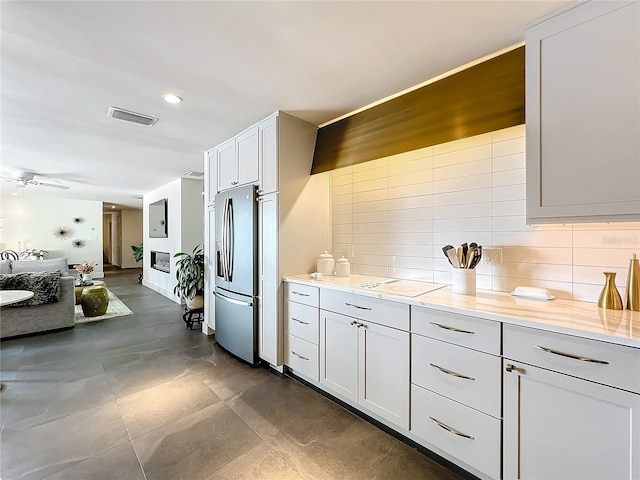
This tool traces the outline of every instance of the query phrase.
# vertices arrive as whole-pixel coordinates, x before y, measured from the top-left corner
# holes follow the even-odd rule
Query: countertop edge
[[[386,300],[451,313],[481,318],[485,320],[494,321],[561,334],[575,336],[580,338],[600,341],[622,346],[640,349],[640,339],[633,338],[593,331],[575,326],[554,324],[544,320],[533,320],[529,318],[519,317],[510,313],[491,312],[476,308],[448,304],[437,298],[436,294],[442,294],[454,299],[458,298],[463,299],[470,296],[453,293],[451,286],[444,285],[435,290],[416,297],[409,297],[384,293],[362,288],[356,288],[333,284],[326,281],[299,276],[284,276],[283,281],[290,283],[297,283],[322,288],[342,291],[364,296]],[[586,316],[594,316],[593,310],[599,308],[593,304],[571,300],[551,300],[558,309],[565,309],[567,314],[576,310],[583,311]],[[478,290],[477,296],[486,299],[512,296],[506,293],[488,290]],[[541,307],[548,301],[525,299],[520,301],[528,302],[532,305],[539,301]],[[637,313],[640,317],[640,312],[632,312]]]

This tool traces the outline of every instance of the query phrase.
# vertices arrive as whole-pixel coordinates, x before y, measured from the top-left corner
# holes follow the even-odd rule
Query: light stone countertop
[[[625,310],[605,310],[592,303],[568,300],[541,300],[513,296],[508,293],[486,290],[477,290],[476,295],[465,295],[453,293],[452,286],[407,280],[370,289],[362,288],[361,284],[383,280],[383,277],[352,275],[348,277],[331,277],[323,276],[321,280],[315,280],[308,275],[285,276],[285,281],[350,292],[356,294],[430,308],[442,311],[466,315],[559,333],[628,346],[640,349],[640,312]],[[424,289],[431,291],[417,296],[398,295],[390,292],[390,287],[406,285],[408,294]]]

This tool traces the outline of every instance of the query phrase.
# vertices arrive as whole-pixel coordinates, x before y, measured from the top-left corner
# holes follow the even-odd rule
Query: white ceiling
[[[523,41],[525,24],[571,2],[565,1],[291,1],[285,2],[193,1],[4,1],[0,3],[1,47],[1,176],[18,169],[37,172],[36,180],[71,186],[66,191],[37,186],[19,190],[19,195],[97,200],[124,206],[141,207],[141,200],[134,198],[182,176],[187,170],[203,171],[203,152],[275,111],[282,110],[319,125],[372,102],[405,89],[484,56]],[[154,127],[146,127],[106,117],[110,105],[161,118]],[[181,105],[168,105],[160,96],[169,91],[185,98]],[[17,192],[12,183],[0,182],[2,194]]]

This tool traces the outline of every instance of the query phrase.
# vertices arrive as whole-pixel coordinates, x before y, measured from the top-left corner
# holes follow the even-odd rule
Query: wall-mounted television
[[[162,199],[149,204],[148,216],[149,222],[149,238],[164,238],[168,237],[167,220],[167,199]]]

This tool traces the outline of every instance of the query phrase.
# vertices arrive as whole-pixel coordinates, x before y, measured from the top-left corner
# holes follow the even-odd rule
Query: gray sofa
[[[15,285],[26,278],[36,286],[34,298],[25,305],[22,302],[18,304],[0,307],[0,338],[5,338],[34,333],[73,327],[75,326],[74,313],[75,299],[74,278],[68,274],[67,257],[47,260],[20,261],[0,260],[0,284],[5,285]],[[42,291],[44,287],[38,287],[38,285],[59,285],[59,289],[53,288],[49,291]],[[29,303],[39,303],[38,300],[48,302],[37,305],[29,305]]]

